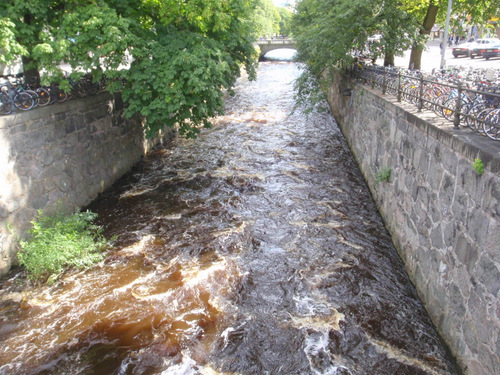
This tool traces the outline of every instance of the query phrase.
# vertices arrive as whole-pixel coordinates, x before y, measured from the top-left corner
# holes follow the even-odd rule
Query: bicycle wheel
[[[35,91],[31,90],[27,89],[29,90],[24,90],[24,92],[28,93],[33,99],[34,100],[34,104],[32,108],[36,108],[39,104],[39,97],[37,93]]]
[[[433,101],[432,102],[432,109],[436,115],[441,116],[443,116],[443,107],[442,107],[447,100],[449,100],[449,96],[444,94],[441,95],[436,97],[435,97]]]
[[[24,111],[29,110],[33,108],[35,104],[35,100],[34,99],[29,93],[25,92],[20,92],[16,94],[15,95],[13,101],[14,102],[14,106],[19,109]]]
[[[465,122],[470,129],[476,132],[479,132],[479,128],[480,128],[482,133],[482,126],[480,122],[478,121],[479,117],[479,115],[485,108],[486,110],[486,105],[483,103],[480,103],[473,105],[469,108],[467,112],[467,116],[465,118]]]
[[[49,104],[51,100],[50,94],[48,90],[44,88],[40,87],[41,88],[38,88],[34,91],[37,93],[38,99],[38,105],[41,106],[45,106]]]
[[[90,88],[88,83],[84,81],[79,81],[74,84],[72,89],[72,93],[77,97],[81,98],[85,97],[89,95]]]
[[[60,103],[64,102],[69,99],[69,95],[63,91],[59,89],[57,91],[57,102]]]
[[[483,130],[486,135],[490,138],[494,140],[500,140],[500,109],[492,109],[488,114],[485,119],[483,123]]]
[[[5,93],[0,92],[0,115],[7,115],[13,112],[13,105],[11,100],[9,98]]]
[[[456,104],[457,102],[457,98],[451,98],[444,102],[442,110],[442,114],[447,120],[452,121],[454,120]]]
[[[485,108],[478,113],[477,114],[477,120],[475,121],[475,125],[476,131],[480,133],[482,135],[486,135],[484,131],[484,124],[489,114],[492,110],[492,108]]]

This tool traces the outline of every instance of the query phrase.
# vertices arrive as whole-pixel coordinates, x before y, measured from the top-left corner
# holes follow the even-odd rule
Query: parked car
[[[459,58],[457,57],[462,56],[468,57],[469,55],[469,51],[471,47],[475,46],[475,43],[473,42],[466,42],[468,43],[463,43],[452,48],[452,53],[455,58]]]
[[[494,45],[500,44],[500,39],[494,38],[486,38],[484,39],[478,39],[475,43],[476,45],[471,48],[469,52],[469,55],[473,60],[475,56],[481,57],[481,50]]]
[[[481,56],[482,56],[487,60],[492,57],[500,57],[500,43],[498,43],[498,44],[486,47],[486,48],[480,50]]]

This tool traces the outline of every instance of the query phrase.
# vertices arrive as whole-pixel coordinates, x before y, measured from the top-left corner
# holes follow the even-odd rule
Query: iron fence
[[[436,115],[452,122],[455,128],[465,126],[478,133],[495,140],[500,140],[500,92],[499,87],[485,81],[481,83],[465,81],[454,77],[452,82],[444,82],[438,77],[431,75],[425,75],[419,71],[403,71],[390,68],[368,66],[354,68],[355,77],[364,84],[370,84],[372,88],[379,88],[383,94],[394,94],[399,102],[404,101],[414,104],[419,112],[425,109],[433,111]]]

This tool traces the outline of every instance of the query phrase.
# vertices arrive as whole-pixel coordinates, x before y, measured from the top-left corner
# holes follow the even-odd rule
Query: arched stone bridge
[[[290,39],[275,38],[277,39],[262,39],[257,41],[257,43],[260,48],[260,57],[264,56],[268,52],[277,49],[282,49],[286,48],[291,49],[296,49],[295,44],[295,40]]]

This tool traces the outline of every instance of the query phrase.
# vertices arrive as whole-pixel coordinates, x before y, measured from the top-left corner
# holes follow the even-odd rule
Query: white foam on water
[[[170,367],[162,372],[161,375],[191,375],[200,374],[198,366],[194,360],[184,353],[183,354],[181,362]]]
[[[332,355],[328,347],[329,343],[329,333],[331,330],[340,331],[340,322],[346,317],[342,313],[322,302],[324,296],[319,295],[314,298],[306,296],[298,297],[294,297],[297,310],[302,316],[291,316],[291,321],[293,326],[302,330],[305,336],[303,350],[308,360],[312,373],[319,375],[338,375],[340,370],[342,370],[342,374],[345,375],[347,368],[342,365],[339,360]]]
[[[324,331],[320,332],[316,332],[307,336],[304,342],[304,351],[309,362],[312,373],[316,375],[333,375],[346,374],[346,370],[350,373],[348,368],[339,364],[329,351],[328,346],[329,342],[328,331]],[[340,369],[343,372],[339,373]]]

